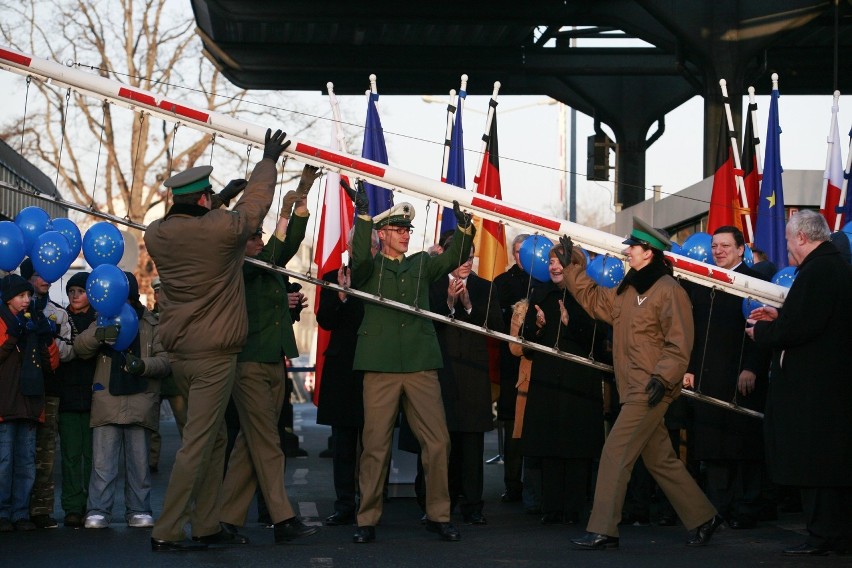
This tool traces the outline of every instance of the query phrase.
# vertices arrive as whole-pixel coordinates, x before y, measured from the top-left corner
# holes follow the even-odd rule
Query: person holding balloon
[[[93,381],[90,425],[93,429],[92,471],[88,489],[87,511],[84,526],[89,529],[108,528],[111,522],[120,455],[125,455],[125,519],[129,527],[152,527],[154,522],[150,500],[150,482],[148,464],[150,432],[159,427],[159,383],[170,371],[169,361],[159,339],[158,321],[139,301],[138,285],[133,273],[124,273],[128,284],[127,301],[116,315],[103,314],[74,340],[74,350],[80,359],[97,359]]]
[[[745,326],[742,298],[703,286],[691,285],[687,289],[692,305],[696,341],[693,347],[683,386],[721,400],[734,400],[739,405],[762,413],[766,397],[769,351],[744,340]],[[749,529],[754,527],[761,513],[762,504],[760,499],[763,457],[762,421],[707,404],[696,404],[694,408],[694,459],[701,461],[706,475],[706,489],[709,499],[733,529]],[[744,259],[745,243],[742,231],[735,226],[724,226],[714,230],[711,249],[715,266],[752,277],[763,279],[761,274],[748,267]]]
[[[30,520],[29,507],[30,496],[35,477],[36,427],[43,418],[44,402],[44,377],[52,373],[51,358],[48,347],[53,345],[51,328],[43,319],[34,325],[32,318],[27,318],[33,290],[29,282],[17,274],[9,274],[0,281],[0,376],[0,532],[36,530],[36,525]]]
[[[613,362],[621,410],[604,445],[601,456],[593,507],[585,536],[571,541],[578,548],[588,550],[619,547],[618,525],[621,520],[625,494],[633,465],[641,454],[647,468],[669,499],[686,528],[692,532],[686,544],[690,546],[706,545],[723,521],[674,452],[664,418],[671,401],[678,397],[693,345],[694,333],[691,308],[687,294],[672,276],[672,269],[662,253],[670,248],[671,240],[643,221],[634,216],[632,232],[624,242],[628,247],[624,250],[630,269],[618,287],[609,289],[597,285],[580,266],[571,262],[573,242],[565,235],[559,240],[565,250],[557,255],[564,269],[563,284],[589,315],[613,325]]]
[[[603,404],[600,372],[596,369],[578,364],[559,357],[526,349],[524,355],[532,360],[521,442],[523,456],[539,458],[541,462],[541,504],[543,524],[573,524],[578,522],[585,509],[588,481],[594,460],[599,456],[603,441]],[[597,330],[595,323],[574,298],[560,285],[564,277],[563,269],[556,255],[562,252],[562,245],[556,245],[549,252],[549,281],[536,287],[530,297],[522,334],[529,341],[585,357],[595,350],[595,342],[600,347],[607,336],[604,329]],[[571,252],[571,261],[585,268],[585,257],[578,247]]]

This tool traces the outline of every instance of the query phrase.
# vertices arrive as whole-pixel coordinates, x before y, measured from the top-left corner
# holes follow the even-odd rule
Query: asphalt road
[[[79,566],[113,568],[147,566],[177,567],[262,566],[357,567],[523,566],[685,567],[784,566],[852,566],[852,557],[787,558],[780,551],[803,541],[804,527],[801,515],[782,515],[778,521],[760,524],[754,531],[719,530],[708,547],[693,549],[683,545],[688,535],[683,527],[623,527],[620,550],[578,551],[571,549],[570,539],[584,534],[583,526],[541,526],[538,517],[525,514],[520,503],[503,504],[498,501],[502,488],[502,465],[485,465],[486,526],[466,526],[454,518],[462,533],[461,542],[448,543],[425,531],[419,520],[421,515],[410,485],[393,485],[374,544],[352,544],[352,527],[323,527],[318,534],[293,544],[274,546],[271,530],[251,521],[243,531],[252,541],[247,545],[189,553],[153,553],[150,549],[150,529],[132,529],[116,521],[106,530],[69,529],[64,527],[27,533],[0,534],[0,566],[17,567]],[[320,525],[323,518],[332,513],[334,499],[330,459],[318,457],[326,445],[330,428],[315,425],[315,408],[308,403],[296,406],[296,428],[309,457],[288,460],[286,489],[306,522]],[[159,473],[153,476],[153,505],[155,517],[159,511],[179,438],[173,423],[163,422],[164,450]],[[114,517],[123,520],[123,479],[117,486]],[[496,434],[492,433],[486,437],[486,458],[497,454]],[[57,492],[57,519],[62,516]],[[249,520],[256,520],[256,510],[250,511]]]

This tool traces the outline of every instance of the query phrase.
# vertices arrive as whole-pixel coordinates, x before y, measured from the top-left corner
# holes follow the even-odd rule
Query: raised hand
[[[453,200],[453,213],[456,218],[458,226],[463,229],[467,229],[471,225],[472,221],[472,215],[461,211],[458,201]]]
[[[263,155],[263,158],[267,158],[276,162],[285,149],[290,145],[290,141],[286,139],[286,133],[279,129],[273,135],[271,129],[268,129],[266,133]]]

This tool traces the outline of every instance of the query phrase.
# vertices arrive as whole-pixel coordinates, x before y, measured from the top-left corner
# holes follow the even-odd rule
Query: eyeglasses
[[[408,234],[412,234],[414,229],[410,228],[398,227],[385,227],[385,230],[387,230],[395,233],[401,236],[401,235]]]

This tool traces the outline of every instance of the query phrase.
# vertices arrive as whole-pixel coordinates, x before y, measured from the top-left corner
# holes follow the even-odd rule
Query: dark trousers
[[[757,461],[733,460],[706,460],[704,464],[706,479],[706,492],[707,496],[722,516],[728,519],[741,519],[756,520],[760,517],[761,499],[761,462]]]
[[[333,469],[334,483],[336,495],[334,506],[335,512],[347,516],[356,514],[356,508],[358,453],[358,446],[360,435],[360,429],[352,427],[336,427],[332,426]]]
[[[589,475],[592,459],[574,459],[543,457],[541,461],[542,487],[541,503],[543,514],[562,514],[565,519],[571,521],[577,521],[585,509]]]
[[[504,485],[507,492],[520,495],[523,487],[522,480],[522,471],[523,457],[521,453],[521,439],[511,437],[514,430],[514,420],[508,421],[503,421],[506,434],[504,441],[503,455],[504,467]]]
[[[451,448],[449,463],[449,490],[452,502],[458,502],[462,515],[468,515],[482,512],[483,504],[483,474],[484,432],[450,432]]]
[[[58,431],[60,435],[62,480],[61,504],[65,514],[75,513],[81,515],[86,513],[88,490],[92,467],[92,454],[93,450],[92,431],[89,425],[90,417],[90,412],[60,412],[58,416]]]
[[[812,546],[818,546],[846,552],[852,550],[852,485],[843,487],[801,487],[802,504],[808,533],[807,543]]]

